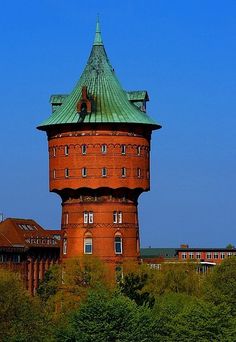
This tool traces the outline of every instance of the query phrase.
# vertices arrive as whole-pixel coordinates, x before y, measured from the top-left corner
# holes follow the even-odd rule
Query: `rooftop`
[[[95,37],[91,52],[86,66],[77,84],[71,94],[67,95],[58,95],[51,97],[50,102],[54,101],[53,114],[37,127],[41,130],[46,130],[55,125],[91,123],[118,123],[141,124],[148,125],[155,129],[162,127],[149,117],[146,112],[135,105],[133,100],[148,100],[148,96],[146,91],[139,91],[127,92],[123,90],[117,78],[114,70],[110,63],[105,50],[102,39],[99,21],[97,21]],[[79,106],[85,101],[83,106]]]
[[[1,222],[0,223],[0,248],[5,247],[19,247],[23,248],[38,247],[55,247],[59,248],[60,246],[59,240],[60,236],[60,230],[46,230],[41,227],[37,222],[31,219],[8,218]]]

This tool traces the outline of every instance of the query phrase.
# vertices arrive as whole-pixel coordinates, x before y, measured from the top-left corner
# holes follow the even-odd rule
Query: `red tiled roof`
[[[55,231],[51,230],[46,230],[41,227],[37,222],[31,219],[8,218],[0,223],[0,247],[9,247],[7,246],[16,247],[27,247],[25,248],[34,247],[59,247],[59,240],[54,238],[54,235],[59,235],[60,231],[56,230]]]

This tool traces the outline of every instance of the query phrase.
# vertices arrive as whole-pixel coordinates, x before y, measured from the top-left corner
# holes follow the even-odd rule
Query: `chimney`
[[[188,249],[189,247],[189,245],[187,244],[182,244],[181,243],[180,248]]]

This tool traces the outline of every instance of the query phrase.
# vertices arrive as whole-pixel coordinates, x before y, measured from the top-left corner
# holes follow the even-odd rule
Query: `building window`
[[[66,211],[66,213],[64,213],[64,225],[67,225],[69,222],[69,215]]]
[[[214,259],[218,259],[218,252],[214,252]]]
[[[8,262],[7,261],[7,256],[3,254],[4,255],[0,255],[0,263]]]
[[[126,177],[126,169],[124,166],[121,170],[121,175],[122,177]]]
[[[67,253],[67,238],[64,238],[63,241],[63,254],[66,255]]]
[[[198,252],[196,254],[196,259],[201,259],[201,254],[202,253]]]
[[[65,145],[64,150],[65,155],[67,156],[69,153],[69,149],[68,145]]]
[[[56,149],[57,148],[53,147],[53,157],[56,157]]]
[[[225,253],[222,252],[220,255],[221,259],[224,259],[225,257]]]
[[[56,170],[54,168],[53,173],[53,179],[56,179]]]
[[[92,224],[94,220],[93,212],[91,211],[87,212],[89,211],[85,211],[83,214],[84,218],[84,224]]]
[[[187,258],[187,254],[188,253],[184,252],[182,254],[182,259],[186,259]]]
[[[87,175],[87,169],[88,168],[84,167],[82,169],[82,177],[86,177]]]
[[[86,210],[83,214],[84,220],[83,218],[84,224],[86,224],[88,223],[88,213]]]
[[[121,154],[124,155],[126,154],[126,145],[121,145]]]
[[[189,253],[189,258],[192,259],[194,259],[194,253],[192,252]]]
[[[137,155],[140,156],[141,154],[141,146],[137,146]]]
[[[230,257],[234,254],[232,252],[228,252],[228,257]]]
[[[93,214],[93,213],[91,210],[89,213],[89,224],[92,224],[94,219]]]
[[[114,211],[113,214],[113,223],[117,224],[118,223],[122,223],[122,216],[123,216],[121,211]]]
[[[208,259],[212,259],[212,255],[209,251],[206,255],[207,260]]]
[[[82,154],[85,155],[87,152],[87,147],[84,143],[81,147]]]
[[[102,168],[102,177],[106,177],[107,175],[107,170],[104,166],[104,168]]]
[[[120,236],[116,236],[115,239],[115,254],[122,254],[122,237]]]
[[[64,170],[65,178],[68,178],[69,176],[69,169],[67,168]]]
[[[20,263],[20,255],[18,254],[13,254],[12,259],[13,263]]]
[[[87,237],[85,238],[84,239],[84,254],[92,254],[92,238],[88,237],[90,238]]]
[[[137,168],[137,177],[140,178],[141,178],[141,169],[139,168]]]
[[[101,149],[102,154],[106,154],[107,152],[107,145],[106,144],[102,144]]]

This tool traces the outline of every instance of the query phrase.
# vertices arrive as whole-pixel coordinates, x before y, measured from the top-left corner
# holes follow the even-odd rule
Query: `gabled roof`
[[[91,52],[86,66],[77,84],[71,94],[62,98],[53,98],[54,101],[62,101],[60,106],[54,106],[55,112],[37,128],[41,130],[46,130],[55,125],[91,123],[126,123],[150,125],[153,129],[157,129],[161,127],[144,112],[137,108],[134,104],[130,102],[127,94],[122,88],[108,59],[102,40],[99,22],[97,22],[95,38]],[[82,88],[86,87],[87,94],[92,107],[90,112],[82,117],[78,112],[77,106],[82,97]]]
[[[0,247],[20,247],[24,248],[35,247],[59,247],[59,243],[58,239],[53,236],[59,234],[59,231],[51,231],[53,230],[48,231],[42,228],[38,223],[31,219],[8,218],[0,223]]]
[[[127,94],[129,101],[149,101],[149,97],[147,92],[146,90],[143,90],[139,91],[127,91]]]

